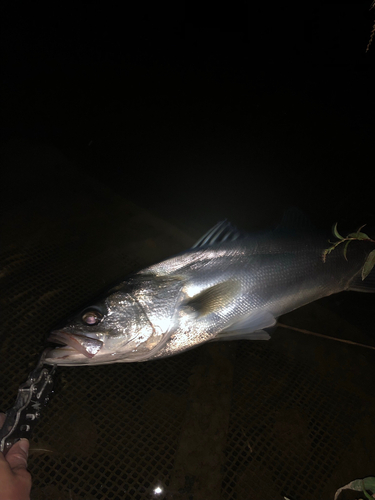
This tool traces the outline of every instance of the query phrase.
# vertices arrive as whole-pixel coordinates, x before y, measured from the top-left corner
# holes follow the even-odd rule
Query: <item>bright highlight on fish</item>
[[[101,300],[85,309],[59,329],[52,331],[48,340],[63,345],[52,350],[45,363],[69,366],[143,361],[175,355],[206,342],[238,339],[267,340],[271,337],[266,330],[274,325],[279,316],[325,296],[345,290],[375,291],[374,272],[370,272],[363,281],[361,272],[373,247],[368,241],[354,241],[346,249],[345,259],[341,252],[331,252],[324,262],[323,256],[327,246],[327,237],[316,232],[299,211],[291,210],[285,214],[281,223],[276,229],[251,235],[240,231],[226,221],[218,223],[189,250],[131,275],[114,288]]]

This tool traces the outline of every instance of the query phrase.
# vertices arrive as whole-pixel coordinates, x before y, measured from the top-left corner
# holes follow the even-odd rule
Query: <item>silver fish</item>
[[[208,341],[243,339],[268,340],[271,336],[264,330],[273,326],[279,316],[322,297],[345,290],[375,291],[373,272],[362,282],[360,274],[370,249],[364,242],[353,242],[348,246],[347,261],[339,248],[333,251],[323,263],[322,252],[328,247],[327,237],[318,234],[297,211],[289,211],[275,230],[252,235],[243,233],[226,221],[219,223],[187,251],[135,273],[109,291],[105,297],[70,320],[63,328],[52,331],[48,340],[65,346],[52,349],[45,363],[69,366],[142,361],[171,356]]]

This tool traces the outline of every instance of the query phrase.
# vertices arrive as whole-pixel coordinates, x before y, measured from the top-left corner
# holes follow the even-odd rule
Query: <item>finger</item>
[[[13,471],[17,469],[27,469],[27,463],[29,447],[29,441],[26,439],[21,439],[14,444],[9,450],[6,456],[6,459],[10,466]]]
[[[30,500],[30,492],[32,484],[32,479],[31,475],[27,469],[23,467],[12,470],[10,465],[7,460],[8,456],[4,457],[3,453],[0,453],[0,475],[1,479],[0,492],[0,499]],[[20,447],[20,444],[16,449]]]

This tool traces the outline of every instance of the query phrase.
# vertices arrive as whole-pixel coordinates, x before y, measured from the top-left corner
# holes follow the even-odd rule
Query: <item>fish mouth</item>
[[[93,358],[100,350],[104,343],[98,339],[79,334],[75,334],[62,330],[57,330],[52,332],[46,340],[50,342],[63,345],[65,347],[55,349],[51,352],[49,357],[52,357],[56,359],[61,359],[66,358],[71,355],[79,353],[89,359]]]

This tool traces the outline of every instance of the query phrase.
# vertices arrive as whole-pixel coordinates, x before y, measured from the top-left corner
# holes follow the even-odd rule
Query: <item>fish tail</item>
[[[365,292],[370,293],[375,293],[375,266],[371,271],[364,280],[362,277],[362,273],[356,276],[351,282],[348,289],[351,291]]]

